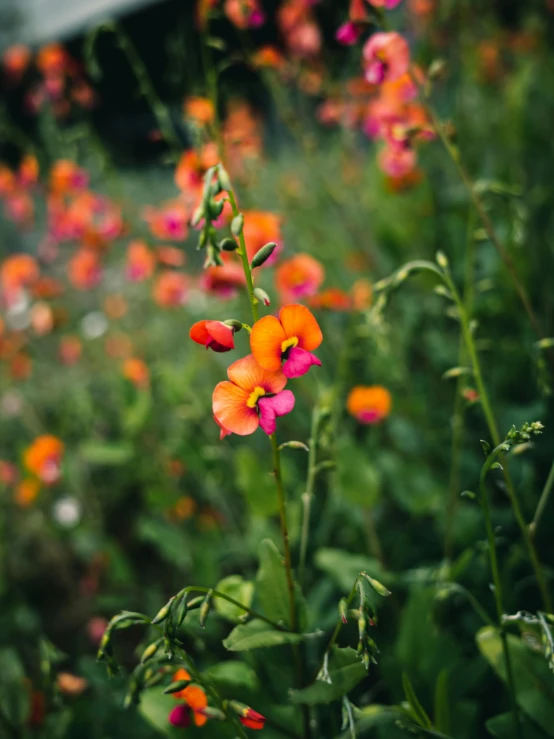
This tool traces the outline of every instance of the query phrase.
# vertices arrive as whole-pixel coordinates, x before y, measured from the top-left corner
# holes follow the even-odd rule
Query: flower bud
[[[232,189],[232,185],[228,174],[224,167],[220,163],[218,171],[218,179],[222,189],[228,192]]]
[[[228,252],[232,252],[238,249],[239,246],[236,241],[232,238],[224,238],[219,244],[219,248],[224,251]]]
[[[367,573],[363,572],[362,575],[368,582],[375,592],[384,597],[390,596],[391,592],[383,585],[378,581],[370,577]]]
[[[432,80],[436,80],[441,79],[445,75],[447,64],[445,60],[440,58],[434,60],[430,65],[427,73],[428,79]]]
[[[447,269],[449,263],[447,258],[445,254],[441,251],[439,250],[436,254],[436,261],[439,266],[443,269]]]
[[[241,322],[236,319],[227,319],[222,322],[226,325],[229,326],[235,330],[235,332],[237,332],[241,330],[243,326],[242,322]]]
[[[200,608],[199,621],[200,627],[204,628],[210,611],[211,605],[211,601],[213,593],[213,590],[210,590],[206,596]]]
[[[167,617],[170,611],[173,601],[174,597],[172,597],[159,611],[151,622],[153,625],[158,624],[164,621]]]
[[[236,701],[229,701],[229,707],[236,713],[237,713],[242,724],[248,728],[257,729],[259,730],[263,728],[266,720],[264,716],[260,714],[251,708],[243,704]]]
[[[270,298],[266,291],[258,287],[254,288],[254,294],[255,298],[266,306],[270,306]]]
[[[202,204],[197,207],[193,213],[190,223],[193,228],[197,226],[204,216],[205,212],[204,205]]]
[[[270,257],[277,246],[276,242],[269,242],[262,247],[258,251],[254,256],[252,260],[250,265],[252,269],[262,266]]]
[[[160,639],[154,642],[147,646],[142,655],[140,660],[142,664],[143,664],[153,657],[161,646],[163,641],[164,640]]]
[[[182,680],[177,680],[173,682],[164,690],[164,694],[171,694],[179,692],[185,688],[191,681],[186,679],[180,679]]]
[[[346,599],[342,598],[339,602],[339,611],[342,623],[346,624],[348,620],[347,617],[348,603]]]
[[[244,217],[242,213],[240,213],[235,217],[234,217],[231,223],[231,231],[233,235],[238,237],[242,233],[244,222]]]

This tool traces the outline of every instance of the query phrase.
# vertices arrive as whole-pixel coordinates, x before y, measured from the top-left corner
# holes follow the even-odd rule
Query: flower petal
[[[252,352],[256,360],[261,366],[270,371],[276,371],[280,369],[281,365],[281,347],[282,343],[287,337],[279,320],[273,316],[265,316],[258,321],[253,325],[250,337],[250,344]]]
[[[212,407],[215,418],[222,428],[229,432],[243,436],[251,434],[258,428],[259,420],[255,409],[247,407],[247,403],[250,392],[228,381],[219,383],[214,390],[212,400]]]
[[[233,383],[246,391],[250,393],[257,387],[262,387],[268,393],[277,393],[285,387],[287,380],[280,368],[280,361],[278,371],[269,371],[261,367],[252,354],[233,363],[228,369],[228,377]]]
[[[186,728],[190,726],[191,722],[191,712],[189,706],[183,703],[181,703],[172,709],[168,717],[169,722],[174,726],[181,728]]]
[[[294,378],[299,377],[307,373],[312,365],[321,366],[321,361],[312,353],[298,347],[294,347],[289,350],[287,359],[283,366],[283,372],[287,378]]]
[[[295,398],[291,390],[283,390],[274,396],[261,398],[258,402],[258,406],[260,414],[259,422],[260,426],[266,434],[270,435],[274,433],[276,429],[276,418],[285,415],[293,410],[295,402]]]
[[[207,331],[212,339],[223,348],[214,350],[221,351],[234,349],[234,333],[231,327],[219,321],[208,321],[206,324]]]
[[[296,336],[298,339],[298,347],[310,351],[314,350],[322,343],[323,335],[319,326],[315,318],[309,309],[302,305],[296,304],[291,304],[283,307],[278,315],[287,338]]]
[[[201,345],[206,345],[210,338],[210,334],[208,333],[207,326],[210,322],[206,320],[202,320],[194,324],[190,329],[189,333],[189,337],[195,342]]]

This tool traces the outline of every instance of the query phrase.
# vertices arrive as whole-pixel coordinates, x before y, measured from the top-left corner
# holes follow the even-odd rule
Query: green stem
[[[532,522],[529,527],[529,534],[531,539],[534,540],[535,534],[550,497],[552,491],[554,487],[554,463],[553,463],[543,490]]]
[[[254,287],[251,268],[249,263],[244,234],[242,228],[239,237],[239,243],[240,247],[239,251],[245,276],[254,324],[258,319],[258,302],[254,294]],[[234,217],[237,217],[240,213],[238,208],[234,192],[231,188],[228,192],[229,199]]]
[[[211,593],[214,598],[220,598],[240,608],[254,618],[262,620],[277,630],[288,631],[286,628],[258,612],[220,591],[205,587],[197,586],[189,586],[181,592],[189,593],[193,592],[206,593]]]
[[[503,623],[503,609],[502,586],[498,564],[494,532],[485,481],[486,475],[496,458],[500,456],[500,451],[497,447],[489,456],[482,468],[479,485],[481,494],[480,499],[484,517],[488,541],[488,548],[494,586],[494,593],[498,622],[501,638],[505,664],[507,681],[515,727],[515,735],[520,739],[524,739],[520,723],[512,665],[505,627]]]
[[[208,96],[213,107],[214,115],[213,131],[218,149],[218,154],[221,161],[224,159],[224,146],[221,127],[221,122],[219,117],[218,98],[218,75],[214,65],[211,50],[208,44],[208,22],[201,35],[201,48],[202,64],[207,83]]]
[[[499,445],[501,441],[498,429],[484,381],[472,331],[466,309],[461,299],[448,270],[444,269],[443,274],[444,280],[451,292],[458,309],[463,338],[468,353],[481,403],[491,438],[495,447]],[[550,596],[539,559],[526,522],[521,509],[507,465],[503,462],[503,473],[507,490],[514,516],[521,531],[524,541],[537,581],[546,610],[550,613],[552,609]],[[503,457],[499,456],[502,464]]]
[[[294,592],[294,586],[292,572],[292,567],[286,509],[286,500],[283,487],[279,447],[275,433],[270,436],[273,452],[273,461],[274,471],[278,495],[280,522],[284,548],[286,577],[289,596],[290,620],[290,628],[292,632],[296,631],[296,614]]]
[[[308,467],[306,489],[302,496],[303,510],[303,515],[300,548],[299,573],[299,578],[300,588],[303,585],[309,536],[311,506],[313,498],[314,486],[317,473],[316,465],[317,461],[317,445],[320,416],[319,409],[315,407],[312,414],[311,433],[309,444],[309,448]]]

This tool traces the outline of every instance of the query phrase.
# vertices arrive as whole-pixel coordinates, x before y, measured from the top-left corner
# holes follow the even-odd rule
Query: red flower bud
[[[234,349],[234,329],[220,321],[206,320],[195,323],[191,328],[189,334],[190,338],[197,343],[203,345],[208,349],[218,352],[226,352]]]

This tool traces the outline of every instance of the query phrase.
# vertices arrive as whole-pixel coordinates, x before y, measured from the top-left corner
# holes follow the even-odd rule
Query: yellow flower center
[[[250,408],[255,408],[260,398],[266,395],[266,391],[261,386],[256,386],[252,393],[250,395],[247,401],[247,406]]]
[[[298,337],[294,336],[283,341],[281,345],[281,353],[283,354],[290,348],[296,347],[298,344]]]

